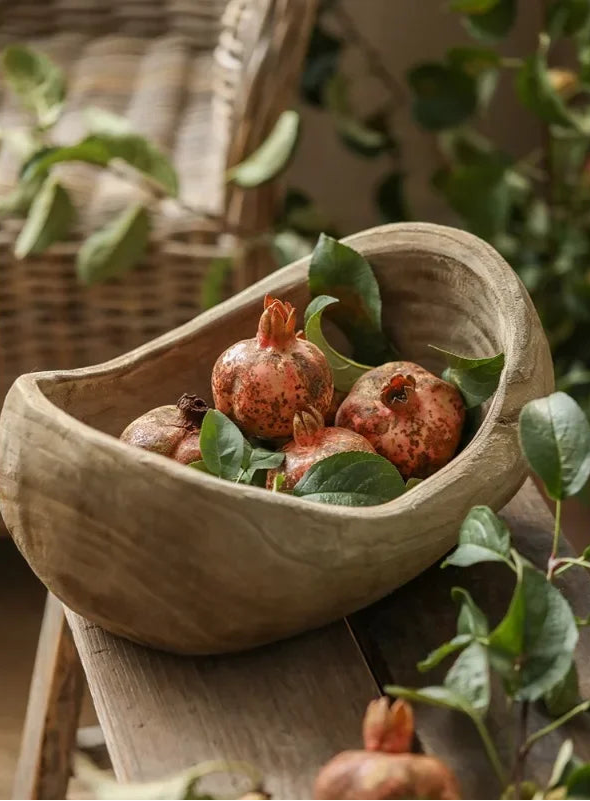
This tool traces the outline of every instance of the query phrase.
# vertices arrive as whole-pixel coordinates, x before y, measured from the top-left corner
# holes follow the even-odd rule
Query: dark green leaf
[[[491,357],[472,359],[460,356],[444,349],[431,345],[432,348],[445,355],[449,367],[443,374],[443,378],[451,383],[455,384],[462,394],[468,409],[476,407],[493,395],[497,388],[504,364],[504,354],[500,353]]]
[[[404,174],[398,171],[394,171],[385,175],[379,184],[376,191],[376,200],[383,222],[395,222],[407,220],[409,216],[407,211],[404,193]]]
[[[548,495],[555,500],[565,498],[577,494],[584,486],[590,475],[590,426],[586,416],[577,403],[565,393],[557,392],[545,398],[529,401],[521,411],[519,423],[519,433],[522,450],[531,468],[543,480]]]
[[[349,452],[332,455],[313,465],[304,475],[294,487],[293,494],[315,502],[351,506],[371,506],[386,503],[402,495],[405,490],[405,485],[397,469],[387,460],[376,454],[361,452]]]
[[[573,36],[584,28],[590,20],[590,5],[588,0],[555,0],[547,9],[545,20],[545,28],[552,38],[557,38],[561,36]]]
[[[479,104],[482,109],[488,105],[494,93],[497,83],[501,61],[499,54],[490,49],[478,47],[459,47],[449,50],[447,58],[451,66],[471,76],[476,82]]]
[[[51,178],[47,178],[42,187],[31,204],[26,221],[16,240],[14,250],[16,257],[20,259],[32,253],[40,253],[53,243],[65,237],[69,231],[75,218],[75,210],[66,189],[57,182]]]
[[[233,270],[233,260],[228,257],[220,257],[213,259],[207,270],[201,285],[200,305],[203,310],[211,308],[220,303],[228,294],[228,282]]]
[[[188,466],[199,471],[204,472],[211,475],[215,475],[209,471],[204,461],[199,459],[199,461],[191,462]]]
[[[538,699],[564,677],[570,668],[573,654],[578,638],[578,632],[571,608],[559,591],[549,583],[542,573],[526,563],[519,563],[519,575],[510,606],[505,616],[489,637],[489,653],[492,666],[502,676],[507,693],[519,701],[534,701]]]
[[[462,20],[467,31],[474,37],[487,42],[494,42],[503,37],[510,31],[516,19],[517,13],[517,0],[499,0],[488,12],[462,16]]]
[[[244,188],[251,188],[259,186],[273,179],[286,168],[294,152],[298,140],[300,125],[300,118],[298,112],[293,110],[287,110],[282,112],[274,127],[261,146],[243,161],[227,171],[227,179]]]
[[[426,672],[437,666],[443,659],[455,652],[464,648],[474,640],[470,634],[459,634],[448,642],[443,644],[433,651],[423,660],[416,665],[420,672]]]
[[[461,607],[457,623],[457,631],[459,635],[468,634],[475,637],[487,637],[489,629],[487,618],[481,609],[474,602],[469,592],[462,588],[458,587],[454,587],[451,593],[452,597],[455,602],[461,602]]]
[[[244,473],[240,479],[242,483],[252,483],[254,476],[257,471],[264,471],[279,467],[283,462],[285,457],[284,453],[271,451],[263,448],[253,448],[250,453],[246,464],[242,460],[242,467],[246,468]]]
[[[322,233],[313,252],[309,270],[309,286],[312,296],[327,295],[337,298],[340,302],[335,308],[331,316],[347,336],[354,346],[354,359],[372,365],[377,365],[396,358],[397,354],[382,332],[381,323],[381,301],[379,287],[370,265],[361,255],[351,248]]]
[[[335,389],[345,392],[349,392],[357,380],[372,367],[360,364],[343,356],[330,346],[323,334],[321,326],[321,320],[324,309],[330,305],[338,303],[337,299],[329,296],[321,295],[312,299],[305,312],[305,334],[307,339],[322,350],[331,368]]]
[[[409,70],[407,78],[413,95],[413,114],[417,121],[424,127],[430,130],[441,130],[459,125],[475,112],[477,104],[477,95],[475,79],[465,73],[451,66],[434,63],[425,63]]]
[[[567,779],[566,786],[567,790],[566,799],[586,799],[590,798],[590,763],[586,763],[578,767],[570,773]]]
[[[578,681],[578,675],[576,666],[573,661],[569,670],[565,676],[555,685],[546,692],[543,697],[544,705],[551,716],[556,718],[561,716],[575,707],[580,702],[580,695]]]
[[[474,641],[470,646],[461,653],[445,677],[444,684],[452,693],[462,698],[468,707],[484,714],[488,708],[490,700],[490,684],[488,659],[486,648]]]
[[[333,226],[330,221],[310,198],[301,191],[294,189],[289,189],[286,194],[284,202],[284,211],[280,221],[283,226],[305,236],[319,236],[322,231],[331,230]]]
[[[482,562],[497,561],[509,562],[510,550],[510,532],[502,520],[487,506],[475,506],[470,511],[461,526],[457,549],[443,562],[442,567],[449,565],[463,567]]]
[[[25,105],[34,111],[42,127],[48,127],[55,123],[62,112],[66,90],[64,77],[62,71],[48,58],[41,53],[25,46],[15,44],[5,48],[2,54],[2,66],[4,75],[12,90],[18,95]]]
[[[516,86],[518,95],[522,103],[542,120],[548,123],[570,128],[577,127],[576,119],[552,85],[549,75],[545,52],[542,38],[542,44],[535,53],[527,58],[517,75]]]
[[[338,63],[338,59],[342,44],[340,40],[316,24],[312,32],[305,64],[301,80],[301,90],[304,97],[311,105],[321,106],[324,98],[325,86],[335,73]]]
[[[46,174],[49,168],[55,164],[68,161],[80,161],[106,167],[111,157],[103,142],[93,139],[86,139],[75,145],[63,147],[43,147],[31,156],[23,165],[21,172],[21,177],[26,180],[32,180],[41,174]]]
[[[119,276],[135,266],[147,249],[150,224],[149,217],[145,208],[138,204],[122,212],[113,220],[101,229],[92,234],[80,247],[77,257],[77,271],[79,279],[84,283],[91,284]]]
[[[482,14],[488,12],[498,4],[501,0],[451,0],[450,7],[453,11],[470,14]]]
[[[358,153],[367,157],[373,157],[379,155],[388,149],[390,144],[389,138],[385,132],[372,128],[357,117],[353,111],[350,98],[348,79],[340,73],[335,73],[326,84],[325,91],[325,103],[333,118],[336,129],[345,144]]]
[[[238,427],[222,413],[216,410],[210,409],[204,417],[200,433],[200,447],[203,459],[209,472],[219,477],[232,481],[236,480],[241,470],[244,448],[244,438]]]

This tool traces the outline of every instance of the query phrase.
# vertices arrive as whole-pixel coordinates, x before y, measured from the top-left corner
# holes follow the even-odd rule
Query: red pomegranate
[[[204,401],[196,396],[184,393],[176,405],[168,405],[154,408],[130,423],[120,436],[122,441],[171,458],[186,465],[202,459],[199,442],[200,428],[208,407]]]
[[[290,303],[284,303],[267,295],[256,338],[241,341],[231,346],[218,359],[212,372],[212,389],[216,407],[234,421],[246,434],[264,439],[278,440],[292,436],[294,413],[312,405],[323,415],[328,411],[333,396],[333,382],[330,368],[324,355],[317,346],[295,334],[296,312]]]
[[[413,363],[400,361],[385,364],[371,370],[359,378],[337,412],[336,424],[362,434],[374,447],[376,451],[394,464],[406,480],[411,477],[426,478],[446,464],[453,456],[458,446],[465,416],[465,407],[459,391],[452,385]]]
[[[293,420],[293,439],[281,449],[285,454],[285,460],[279,468],[267,471],[267,488],[272,488],[275,476],[280,472],[286,477],[281,489],[287,490],[292,489],[308,469],[317,462],[336,453],[355,451],[375,452],[373,446],[362,436],[348,429],[333,427],[324,427],[324,419],[317,409],[311,407],[296,413]]]

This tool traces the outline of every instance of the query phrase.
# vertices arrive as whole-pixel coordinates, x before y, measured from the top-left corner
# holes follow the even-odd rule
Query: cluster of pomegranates
[[[220,355],[212,371],[211,386],[215,407],[235,422],[245,436],[265,441],[281,449],[285,456],[283,465],[268,473],[267,487],[271,488],[277,471],[285,475],[281,490],[291,490],[313,464],[336,453],[355,451],[376,452],[394,464],[404,479],[428,477],[451,459],[458,446],[465,415],[465,407],[460,393],[454,386],[415,364],[404,361],[390,362],[370,370],[359,378],[348,394],[335,391],[331,369],[323,352],[296,330],[296,311],[290,303],[266,296],[256,337],[237,342]],[[198,434],[208,405],[198,397],[184,394],[176,406],[164,406],[150,411],[130,424],[121,435],[122,440],[188,464],[201,459]]]

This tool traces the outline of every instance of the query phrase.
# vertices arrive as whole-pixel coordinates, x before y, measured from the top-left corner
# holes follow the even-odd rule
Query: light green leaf
[[[7,215],[12,214],[16,216],[21,216],[27,213],[33,201],[40,191],[43,184],[47,177],[47,173],[43,173],[30,180],[20,179],[16,186],[6,195],[0,198],[0,215]]]
[[[41,53],[28,47],[14,44],[6,47],[2,53],[2,67],[4,75],[9,85],[27,107],[34,111],[41,126],[45,128],[55,123],[63,110],[66,88],[63,73],[51,60]]]
[[[476,605],[468,591],[459,587],[454,587],[451,592],[452,598],[455,602],[462,602],[457,624],[457,631],[459,635],[468,634],[474,637],[487,637],[489,629],[487,618],[481,609]]]
[[[538,699],[564,677],[570,668],[573,654],[578,638],[578,632],[571,608],[559,591],[549,583],[543,574],[528,564],[518,561],[518,579],[508,612],[489,637],[489,656],[493,668],[502,676],[507,693],[519,701],[534,701]]]
[[[423,482],[424,479],[413,477],[411,477],[407,480],[406,485],[406,492],[407,492],[414,488]]]
[[[256,472],[260,470],[266,471],[267,470],[277,468],[284,462],[284,453],[272,451],[262,448],[252,448],[246,459],[242,461],[242,467],[245,471],[240,479],[241,483],[251,483]]]
[[[551,716],[555,718],[560,717],[575,707],[580,701],[580,695],[577,669],[574,661],[572,663],[569,670],[564,677],[544,694],[543,699],[545,707]]]
[[[462,21],[469,34],[476,38],[486,42],[495,42],[507,35],[514,24],[517,14],[517,0],[499,0],[487,12],[469,14],[462,16]]]
[[[395,685],[386,685],[384,688],[385,693],[395,698],[402,698],[412,702],[425,703],[430,705],[459,711],[467,714],[471,717],[477,714],[465,699],[447,687],[437,686],[426,687],[419,689],[411,689]]]
[[[228,282],[233,270],[233,259],[229,257],[217,257],[211,261],[201,285],[201,289],[200,304],[202,309],[206,310],[213,307],[224,300],[228,293]]]
[[[92,134],[102,134],[118,136],[132,133],[131,122],[125,117],[98,107],[88,107],[83,110],[83,116],[87,127]]]
[[[280,492],[285,482],[286,478],[284,473],[279,473],[275,475],[273,482],[272,489],[273,492]]]
[[[542,480],[549,496],[556,500],[575,495],[582,490],[590,475],[590,426],[585,414],[576,402],[563,392],[557,392],[545,398],[529,401],[521,411],[519,422],[519,434],[521,447],[530,467]]]
[[[482,562],[499,561],[510,563],[510,533],[504,522],[487,506],[475,506],[470,511],[461,526],[457,549],[443,562],[442,567],[449,565],[464,567]]]
[[[77,257],[77,271],[79,279],[84,283],[91,284],[119,276],[134,267],[146,251],[150,227],[148,212],[142,205],[138,204],[121,213],[104,227],[89,236],[79,249]]]
[[[547,785],[548,789],[552,789],[564,783],[564,775],[567,770],[573,755],[573,741],[569,739],[562,743],[554,763],[549,781]]]
[[[464,699],[466,706],[484,715],[489,706],[491,696],[488,659],[486,648],[477,642],[473,643],[461,653],[445,677],[444,684],[453,694]]]
[[[279,266],[284,266],[296,261],[309,255],[312,250],[311,242],[306,238],[294,231],[288,230],[283,230],[274,235],[272,243],[273,249]]]
[[[310,264],[308,282],[312,296],[325,295],[337,298],[341,302],[335,307],[331,316],[354,346],[354,359],[374,366],[397,358],[396,352],[383,333],[381,319],[382,306],[379,287],[371,266],[363,256],[350,247],[322,233],[313,252]]]
[[[443,372],[443,379],[455,384],[463,396],[467,409],[476,407],[493,395],[497,388],[504,365],[504,354],[500,353],[490,357],[474,359],[463,357],[430,344],[430,347],[445,355],[449,367]]]
[[[47,178],[39,192],[31,204],[27,219],[16,240],[14,252],[16,257],[21,259],[32,253],[39,253],[55,242],[65,237],[69,231],[75,218],[75,211],[68,194],[65,188],[51,178]]]
[[[371,506],[386,503],[402,495],[406,487],[397,469],[387,460],[376,454],[361,452],[346,452],[330,456],[316,463],[306,472],[293,489],[293,495],[315,502],[349,506]]]
[[[27,180],[33,180],[41,174],[46,174],[50,167],[58,163],[70,161],[81,161],[106,167],[110,159],[110,154],[102,142],[92,139],[87,139],[75,145],[63,147],[43,147],[34,153],[30,157],[23,165],[21,171],[21,178]]]
[[[232,481],[236,480],[241,470],[244,451],[244,438],[238,427],[222,413],[216,410],[210,409],[205,416],[201,427],[199,443],[203,459],[208,470],[214,475]]]
[[[326,84],[324,97],[327,109],[333,117],[336,129],[344,142],[356,152],[367,157],[374,157],[386,151],[390,146],[390,140],[385,132],[372,128],[354,115],[351,104],[349,83],[346,77],[341,73],[335,73]]]
[[[307,339],[318,347],[325,355],[332,372],[335,389],[346,392],[350,390],[359,377],[372,368],[366,365],[362,365],[340,354],[330,346],[323,334],[321,327],[321,320],[324,309],[331,304],[338,303],[338,299],[322,295],[313,299],[306,309],[305,316],[305,335]]]
[[[213,475],[207,468],[206,463],[202,460],[189,463],[188,466],[199,471],[204,472],[208,474]]]
[[[475,112],[477,105],[477,95],[475,79],[465,73],[451,66],[437,63],[425,63],[411,69],[406,76],[413,95],[412,111],[418,123],[428,130],[441,130],[459,125],[464,122]]]
[[[430,670],[435,667],[448,656],[453,653],[464,648],[473,641],[473,637],[468,634],[459,634],[449,641],[443,644],[430,653],[424,660],[418,662],[417,667],[420,672],[425,672]]]
[[[258,149],[243,161],[227,171],[227,180],[235,183],[239,186],[245,188],[251,188],[259,186],[273,179],[286,168],[294,152],[298,140],[300,125],[300,118],[298,112],[291,110],[286,110],[281,114],[274,127],[266,139]]]

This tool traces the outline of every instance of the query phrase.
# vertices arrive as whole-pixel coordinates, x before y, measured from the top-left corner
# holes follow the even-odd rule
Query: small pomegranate
[[[129,424],[120,436],[122,441],[171,458],[186,465],[202,458],[199,442],[200,428],[208,407],[204,401],[196,396],[184,393],[176,405],[161,406],[149,411]]]
[[[321,769],[314,783],[314,799],[460,799],[460,792],[458,782],[451,770],[441,761],[433,757],[416,754],[393,754],[359,750],[341,752]]]
[[[241,341],[231,346],[218,359],[212,372],[212,392],[217,409],[227,415],[248,435],[271,440],[285,439],[292,435],[294,414],[312,405],[323,415],[328,411],[333,396],[333,382],[330,368],[324,355],[316,345],[295,334],[296,311],[289,302],[284,303],[267,295],[256,338]]]
[[[324,426],[324,419],[317,409],[308,406],[308,409],[296,413],[293,419],[293,439],[282,448],[285,458],[283,464],[278,468],[268,471],[267,480],[267,488],[272,488],[275,476],[279,473],[283,473],[285,477],[282,489],[287,490],[292,489],[308,469],[317,462],[336,453],[355,451],[375,452],[373,446],[362,436],[348,429]]]
[[[465,417],[465,407],[459,391],[452,385],[413,363],[400,361],[385,364],[369,371],[359,378],[337,412],[336,425],[348,428],[366,437],[378,453],[394,464],[406,480],[411,477],[426,478],[450,461],[458,446]]]

